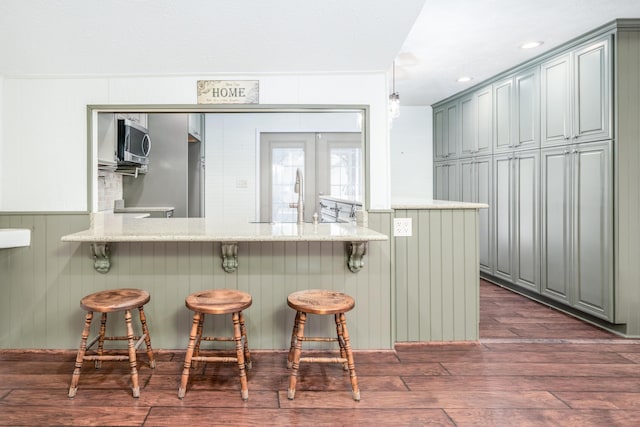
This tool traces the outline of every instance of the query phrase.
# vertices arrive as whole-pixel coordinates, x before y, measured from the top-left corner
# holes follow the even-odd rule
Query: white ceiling
[[[21,74],[147,74],[256,73],[357,72],[388,69],[420,11],[425,0],[404,0],[400,2],[385,0],[0,0],[0,74],[16,75]]]
[[[618,18],[640,18],[640,0],[428,0],[404,44],[396,62],[396,89],[400,95],[402,105],[429,105],[497,74],[578,36]],[[524,50],[518,47],[527,41],[544,41],[543,46],[534,49]],[[473,76],[472,82],[462,84],[455,81],[462,76]]]
[[[148,75],[230,73],[387,72],[397,55],[396,86],[403,105],[429,105],[616,18],[640,18],[640,0],[262,0],[0,0],[0,75]],[[543,40],[543,47],[527,51],[519,50],[519,45],[528,40]],[[471,83],[461,84],[455,81],[461,75],[473,76]]]

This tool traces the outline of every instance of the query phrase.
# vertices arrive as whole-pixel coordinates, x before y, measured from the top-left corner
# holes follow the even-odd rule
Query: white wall
[[[400,117],[393,120],[390,132],[391,170],[391,198],[392,204],[432,199],[433,182],[432,153],[432,110],[431,106],[419,107],[400,106]]]
[[[5,77],[2,93],[1,130],[0,149],[3,154],[0,158],[0,209],[7,211],[86,211],[92,209],[87,206],[87,131],[86,104],[193,104],[197,103],[196,82],[203,79],[256,79],[260,81],[260,104],[370,104],[370,206],[375,209],[384,209],[390,206],[388,150],[388,131],[386,101],[386,76],[383,72],[351,74],[169,76],[165,77],[41,78]]]

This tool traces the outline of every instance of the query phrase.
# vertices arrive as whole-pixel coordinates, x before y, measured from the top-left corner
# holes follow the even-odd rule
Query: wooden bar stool
[[[182,399],[185,395],[192,362],[202,361],[207,362],[232,362],[238,364],[242,399],[248,400],[248,392],[246,370],[252,369],[244,319],[242,311],[252,305],[252,297],[247,293],[240,291],[228,289],[217,289],[197,292],[188,296],[185,301],[185,306],[194,312],[193,321],[182,374],[178,397]],[[206,313],[216,315],[232,313],[234,332],[234,337],[225,337],[203,336],[203,326]],[[236,357],[206,356],[200,356],[200,344],[202,340],[209,341],[235,341]]]
[[[292,368],[289,379],[288,399],[293,400],[295,396],[295,391],[299,366],[300,362],[339,363],[343,365],[344,369],[349,371],[351,382],[353,399],[359,402],[360,396],[352,351],[346,323],[345,313],[354,308],[355,302],[352,297],[343,293],[326,290],[302,290],[289,295],[287,300],[289,307],[297,310],[291,340],[291,346],[288,355],[288,368]],[[315,337],[304,337],[304,328],[308,313],[320,315],[334,314],[337,334],[337,338]],[[301,357],[302,341],[338,342],[340,350],[340,357]]]
[[[128,360],[131,370],[131,378],[133,397],[137,398],[140,394],[136,356],[136,351],[144,340],[151,369],[155,368],[155,361],[143,306],[150,301],[150,294],[144,290],[134,289],[115,289],[97,292],[84,297],[80,302],[81,307],[87,312],[80,347],[77,354],[74,370],[68,396],[72,399],[76,394],[82,365],[85,360],[94,360],[96,369],[101,368],[101,361],[115,361]],[[127,336],[105,336],[106,329],[107,313],[124,311],[124,317],[126,325]],[[104,340],[117,341],[128,340],[128,355],[118,355],[104,348]],[[87,343],[94,312],[102,313],[99,333],[87,346]],[[138,308],[142,332],[142,336],[135,336],[133,331],[131,310]],[[85,353],[98,341],[96,354],[89,355]]]

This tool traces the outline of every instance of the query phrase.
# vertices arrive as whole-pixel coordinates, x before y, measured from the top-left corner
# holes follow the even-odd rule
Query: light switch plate
[[[399,237],[405,237],[412,236],[412,218],[394,218],[394,236]]]

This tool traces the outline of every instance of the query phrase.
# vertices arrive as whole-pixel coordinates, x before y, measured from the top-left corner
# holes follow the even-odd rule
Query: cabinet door
[[[516,148],[538,148],[540,144],[539,131],[540,127],[539,100],[540,85],[539,80],[539,67],[535,67],[515,75],[515,99],[514,130],[515,144]]]
[[[512,137],[512,93],[513,79],[510,78],[494,85],[494,152],[503,152],[506,150],[510,150],[513,144]]]
[[[460,132],[461,156],[470,156],[476,151],[475,112],[474,97],[470,95],[469,97],[461,99],[460,104],[460,116],[461,130]]]
[[[489,209],[480,209],[478,214],[479,226],[479,261],[481,269],[489,273],[493,273],[493,263],[491,254],[492,240],[492,224],[491,220],[492,206],[491,200],[492,182],[492,160],[491,155],[476,159],[475,166],[475,175],[477,184],[476,191],[477,198],[473,201],[480,203],[485,203],[489,205]]]
[[[570,292],[570,271],[571,213],[570,158],[568,146],[541,150],[541,290],[543,294],[551,298],[569,304]]]
[[[457,191],[458,179],[457,175],[458,171],[456,162],[442,162],[434,164],[434,192],[436,200],[457,200],[458,190]]]
[[[513,270],[515,283],[539,293],[539,245],[538,222],[539,190],[539,150],[516,152],[514,159],[514,204],[513,208],[514,216],[513,222],[514,230],[513,234],[514,264]]]
[[[578,50],[574,54],[574,93],[573,100],[574,104],[573,127],[572,137],[578,142],[610,139],[610,79],[609,40],[605,39]]]
[[[445,109],[441,107],[434,110],[433,117],[433,136],[434,160],[441,160],[447,157],[446,156],[444,146],[445,134],[446,130],[445,128],[446,124],[445,117]]]
[[[476,202],[476,192],[477,180],[475,174],[475,160],[470,158],[461,160],[459,165],[460,169],[460,191],[459,196],[461,202]]]
[[[547,146],[568,143],[571,135],[570,92],[570,81],[571,59],[570,55],[566,54],[541,65],[541,146]]]
[[[493,141],[492,137],[493,133],[493,123],[492,119],[493,115],[492,108],[493,103],[492,100],[492,87],[490,86],[481,90],[475,94],[477,132],[476,139],[476,147],[475,152],[478,154],[486,154],[491,153],[492,149]]]
[[[448,158],[457,156],[458,152],[459,136],[458,125],[459,127],[458,118],[458,105],[456,101],[446,105],[445,118],[446,125],[443,142],[444,146],[443,152]]]
[[[512,245],[511,247],[512,238],[512,168],[513,164],[512,153],[494,156],[494,201],[495,229],[494,227],[495,243],[494,257],[495,263],[495,275],[509,281],[512,281]]]
[[[115,165],[117,162],[117,127],[116,118],[113,113],[98,113],[97,139],[98,159],[98,163]]]
[[[584,311],[605,319],[610,319],[613,313],[612,258],[612,226],[611,218],[612,204],[610,142],[603,143],[577,144],[572,152],[574,163],[573,177],[574,211],[573,266],[574,264],[573,281],[575,288],[574,305]]]
[[[447,169],[447,178],[448,188],[447,190],[448,196],[447,200],[459,201],[459,177],[458,162],[449,162]]]

